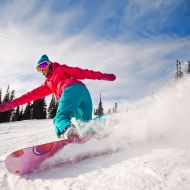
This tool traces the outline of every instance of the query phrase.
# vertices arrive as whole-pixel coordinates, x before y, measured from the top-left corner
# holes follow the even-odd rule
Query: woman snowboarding
[[[56,62],[51,62],[47,55],[43,55],[39,60],[36,69],[40,72],[45,76],[45,80],[44,84],[25,94],[9,102],[4,103],[0,105],[0,112],[4,112],[19,106],[38,99],[49,95],[53,93],[59,101],[57,110],[56,115],[53,120],[55,127],[55,131],[58,138],[62,139],[66,139],[75,136],[79,136],[78,130],[71,122],[71,118],[74,117],[78,120],[86,122],[92,119],[92,100],[89,92],[87,88],[84,83],[80,81],[84,79],[101,80],[105,80],[112,81],[116,79],[115,74],[110,74],[102,73],[98,71],[94,71],[86,69],[82,69],[77,67],[71,67],[64,64],[60,64]]]

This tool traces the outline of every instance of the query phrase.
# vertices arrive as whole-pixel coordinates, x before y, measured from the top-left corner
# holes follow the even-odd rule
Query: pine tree
[[[187,73],[190,74],[190,61],[188,61],[188,67],[187,65],[188,69],[187,67]]]
[[[56,100],[54,95],[53,94],[48,108],[48,118],[51,119],[55,117],[58,105],[57,101]]]
[[[15,111],[13,117],[12,121],[20,121],[20,107],[18,106]]]
[[[18,121],[19,121],[23,120],[23,116],[24,110],[23,112],[23,107],[22,105],[21,110],[19,114]]]
[[[47,116],[46,109],[46,105],[45,98],[41,98],[39,99],[34,101],[33,104],[33,117],[31,118],[36,119],[46,119],[46,114]]]
[[[101,93],[100,95],[100,101],[98,107],[95,112],[94,115],[103,115],[104,114],[102,102],[101,97]]]
[[[10,94],[10,98],[9,101],[12,101],[15,97],[15,90],[12,90]]]
[[[15,111],[14,109],[10,110],[9,111],[9,119],[10,117],[9,121],[13,121],[13,119]],[[12,101],[15,97],[15,90],[12,90],[10,94],[9,102],[10,101]]]
[[[181,62],[177,60],[176,67],[176,73],[175,78],[178,79],[182,78],[183,76],[183,74],[181,66]]]
[[[18,106],[14,112],[13,116],[12,121],[20,121],[25,119],[24,117],[23,119],[24,110],[23,112],[23,107]],[[32,117],[31,115],[30,120]],[[32,110],[32,107],[31,108]]]
[[[41,98],[42,110],[41,114],[41,118],[39,119],[46,119],[47,117],[47,105],[45,99],[46,98]]]
[[[3,100],[3,103],[8,102],[10,99],[10,93],[9,86],[8,86]]]
[[[26,106],[26,107],[22,116],[23,121],[24,120],[28,120],[32,119],[32,107],[30,101]]]

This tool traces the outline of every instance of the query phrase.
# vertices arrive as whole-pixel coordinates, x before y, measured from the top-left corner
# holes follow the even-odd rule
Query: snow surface
[[[30,146],[57,140],[54,134],[54,127],[51,120],[38,120],[17,122],[0,124],[0,189],[3,190],[39,190],[55,190],[59,189],[70,190],[136,190],[158,190],[162,189],[167,190],[190,190],[190,118],[189,114],[190,106],[190,77],[176,83],[171,84],[148,97],[136,102],[125,102],[119,103],[120,112],[110,116],[106,119],[105,133],[109,132],[109,136],[100,140],[93,140],[83,145],[70,145],[62,150],[51,158],[44,162],[38,170],[32,174],[27,176],[21,177],[10,174],[5,168],[4,161],[7,155],[14,150]],[[90,155],[93,156],[76,163],[76,159],[82,155]],[[67,159],[71,163],[64,164]]]

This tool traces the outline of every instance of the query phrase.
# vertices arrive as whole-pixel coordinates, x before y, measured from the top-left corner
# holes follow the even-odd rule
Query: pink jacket
[[[57,99],[60,99],[61,95],[65,88],[73,84],[80,84],[85,85],[79,80],[84,79],[102,80],[100,79],[107,80],[115,80],[115,75],[111,74],[104,74],[100,72],[90,70],[86,69],[82,69],[77,67],[70,67],[66,65],[59,65],[61,64],[54,62],[56,63],[52,63],[52,69],[51,73],[46,76],[46,80],[45,80],[44,84],[25,94],[20,97],[15,99],[12,103],[14,103],[16,107],[17,106],[33,101],[51,94],[54,93]]]

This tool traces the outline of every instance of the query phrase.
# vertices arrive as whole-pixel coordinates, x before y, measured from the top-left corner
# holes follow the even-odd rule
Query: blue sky
[[[57,26],[61,27],[61,21],[57,21],[57,17],[60,17],[72,13],[73,17],[70,18],[66,28],[62,29],[61,34],[73,34],[88,30],[91,34],[101,38],[118,38],[121,36],[127,40],[132,40],[138,37],[138,39],[153,36],[160,36],[165,35],[185,37],[189,35],[190,27],[188,23],[190,18],[190,3],[186,0],[174,0],[170,1],[159,0],[153,3],[149,0],[143,0],[140,2],[137,0],[96,0],[92,1],[84,0],[58,0],[54,1],[50,0],[44,1],[29,1],[33,4],[23,3],[24,7],[28,7],[28,11],[26,11],[22,14],[20,14],[16,17],[12,18],[16,22],[25,24],[30,23],[33,18],[34,17],[41,12],[47,11],[53,22],[48,23],[48,20],[41,25],[41,29],[47,32],[57,31]],[[10,6],[10,4],[18,4],[16,3],[10,3],[15,1],[1,1],[3,6]],[[9,15],[5,20],[12,19]],[[21,1],[16,1],[17,2],[23,2]]]
[[[99,98],[97,94],[102,93],[104,101],[129,100],[139,98],[148,95],[157,88],[161,87],[168,81],[172,79],[175,71],[176,58],[183,62],[189,60],[190,48],[190,2],[187,0],[159,0],[155,1],[149,0],[95,0],[91,1],[87,0],[47,0],[43,1],[35,0],[31,0],[27,1],[23,0],[0,0],[0,42],[1,46],[0,57],[1,66],[0,75],[0,87],[5,88],[9,85],[16,90],[16,95],[18,96],[29,90],[43,83],[44,77],[35,71],[35,65],[40,56],[45,53],[48,55],[51,60],[70,65],[116,74],[118,79],[114,82],[100,81],[92,81],[88,80],[84,81],[88,86],[90,90],[94,101],[97,102]]]

